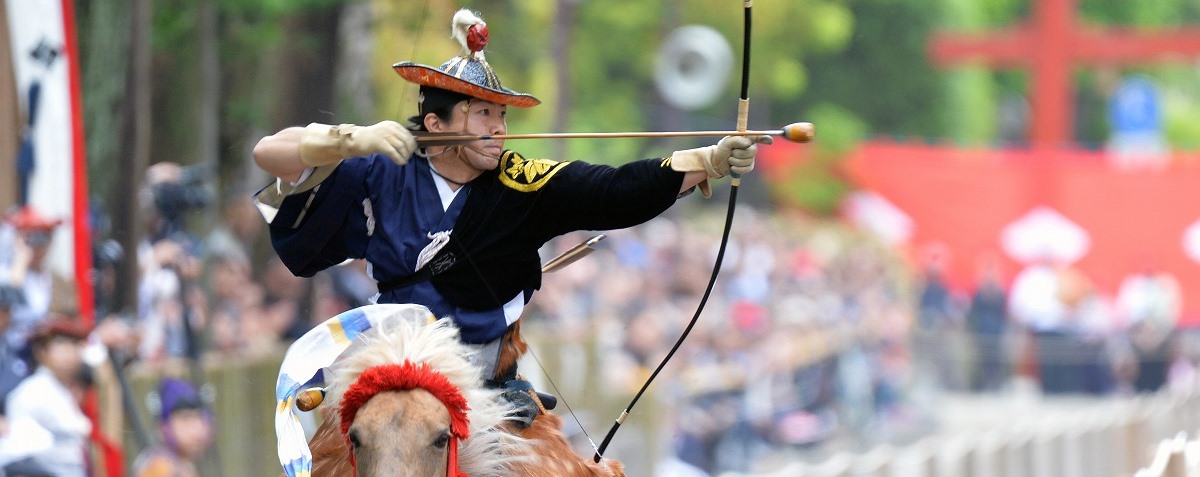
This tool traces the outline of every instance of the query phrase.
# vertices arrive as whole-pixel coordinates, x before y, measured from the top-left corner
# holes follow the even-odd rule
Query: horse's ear
[[[315,387],[304,390],[296,395],[296,405],[299,410],[306,412],[316,408],[322,403],[326,394],[325,388]]]

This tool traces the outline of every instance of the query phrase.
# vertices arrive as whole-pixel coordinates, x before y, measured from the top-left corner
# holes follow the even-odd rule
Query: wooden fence
[[[214,446],[200,465],[203,476],[256,477],[282,475],[275,451],[274,412],[274,386],[283,355],[283,348],[252,356],[243,356],[236,359],[225,359],[212,355],[204,364],[204,392],[211,397],[216,436]],[[162,376],[191,377],[185,362],[172,362],[152,369],[133,365],[128,371],[132,400],[138,412],[137,419],[150,437],[156,441],[160,439],[157,416],[149,410],[149,397]],[[143,447],[129,418],[122,408],[117,384],[110,370],[99,374],[98,384],[101,393],[103,431],[124,443],[127,463],[131,466]]]
[[[794,463],[770,472],[753,474],[728,473],[722,477],[914,477],[1077,477],[1116,476],[1158,477],[1200,476],[1200,443],[1178,437],[1156,445],[1161,440],[1183,431],[1200,429],[1200,396],[1162,393],[1156,395],[1118,400],[1049,415],[1012,415],[1012,424],[1003,429],[930,438],[902,447],[881,446],[860,454],[842,453],[816,464]]]

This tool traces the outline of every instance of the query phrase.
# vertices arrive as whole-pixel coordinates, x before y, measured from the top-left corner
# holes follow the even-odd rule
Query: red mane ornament
[[[458,471],[457,459],[458,441],[469,436],[469,420],[466,414],[470,409],[464,396],[444,375],[433,370],[427,363],[415,364],[407,360],[401,364],[390,364],[375,366],[365,370],[344,394],[339,411],[341,423],[340,431],[349,444],[349,429],[359,409],[378,393],[389,391],[401,391],[415,389],[424,389],[444,404],[449,412],[451,420],[450,431],[451,437],[447,446],[449,452],[447,473],[447,477],[467,477]],[[352,450],[350,454],[351,464],[355,463],[355,457]],[[348,450],[354,446],[347,445]]]

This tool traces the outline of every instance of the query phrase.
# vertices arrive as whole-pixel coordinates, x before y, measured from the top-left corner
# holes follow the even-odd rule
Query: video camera
[[[161,236],[166,237],[182,230],[188,212],[206,207],[213,202],[213,192],[206,183],[211,174],[208,167],[204,165],[183,166],[179,181],[165,181],[153,185],[151,189],[155,206],[163,219]]]

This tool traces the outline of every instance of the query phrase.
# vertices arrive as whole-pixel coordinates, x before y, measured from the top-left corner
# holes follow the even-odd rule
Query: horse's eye
[[[354,450],[358,450],[362,444],[357,429],[351,429],[348,435],[348,439]]]
[[[436,439],[433,444],[435,448],[441,449],[446,448],[448,444],[450,437],[450,433],[447,431],[443,431]]]

